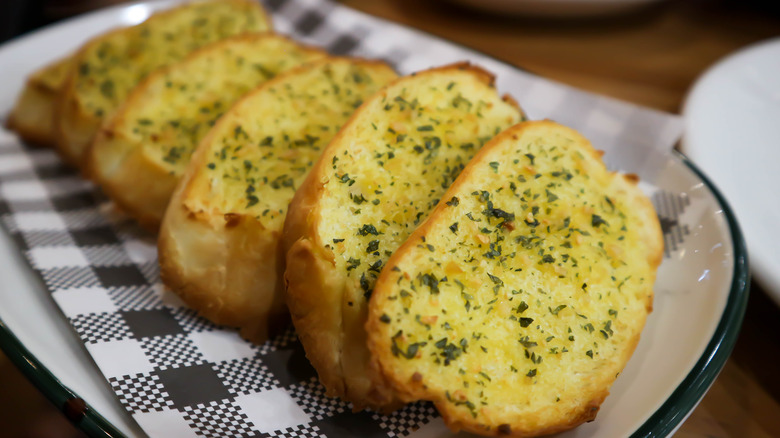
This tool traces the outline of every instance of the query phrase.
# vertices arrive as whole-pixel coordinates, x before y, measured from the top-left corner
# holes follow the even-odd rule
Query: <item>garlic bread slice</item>
[[[391,257],[373,289],[366,328],[373,364],[405,401],[432,400],[450,428],[488,435],[536,436],[566,430],[594,418],[610,387],[634,351],[653,302],[653,285],[663,250],[661,228],[651,203],[637,186],[635,177],[609,172],[589,142],[573,130],[549,121],[519,123],[491,140],[464,169],[427,220]]]
[[[56,140],[53,128],[54,110],[58,95],[66,80],[73,58],[69,56],[50,63],[33,73],[27,80],[6,122],[6,127],[16,132],[23,140],[45,146],[53,146]]]
[[[159,233],[159,260],[164,283],[201,314],[215,323],[239,327],[246,338],[259,342],[264,341],[272,329],[289,320],[281,293],[281,276],[276,273],[284,257],[278,255],[279,240],[288,204],[313,164],[330,140],[358,106],[396,76],[392,69],[382,62],[345,58],[331,58],[302,66],[277,76],[240,100],[221,118],[200,144],[170,203]]]
[[[327,56],[322,50],[302,46],[288,38],[273,33],[254,33],[231,37],[198,49],[182,61],[157,70],[139,84],[101,129],[86,155],[86,171],[119,206],[146,227],[154,231],[158,229],[173,191],[184,172],[195,148],[220,116],[229,109],[243,95],[280,73],[303,63]]]
[[[287,302],[297,331],[309,358],[328,392],[353,403],[356,410],[368,406],[379,409],[396,407],[398,400],[388,388],[377,384],[370,374],[365,328],[367,302],[376,279],[390,255],[426,217],[449,185],[479,148],[497,133],[521,120],[523,114],[513,101],[501,98],[494,88],[492,75],[482,69],[463,63],[432,69],[399,79],[366,102],[332,141],[297,192],[288,212],[283,236],[286,259]]]
[[[138,25],[112,31],[90,40],[76,53],[65,84],[56,106],[55,123],[58,150],[66,161],[80,168],[84,153],[104,119],[112,114],[137,84],[155,69],[180,60],[195,49],[227,37],[243,33],[265,31],[271,28],[270,18],[257,1],[245,0],[211,0],[190,3],[157,13]]]

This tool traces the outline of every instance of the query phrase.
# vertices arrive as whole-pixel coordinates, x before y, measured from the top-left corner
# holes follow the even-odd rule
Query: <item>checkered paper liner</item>
[[[327,396],[292,329],[261,346],[243,341],[234,330],[220,327],[200,318],[160,284],[154,239],[125,217],[117,214],[105,196],[61,162],[53,151],[26,146],[11,134],[0,129],[0,220],[41,278],[124,407],[150,436],[249,437],[400,437],[417,435],[421,427],[441,420],[429,403],[415,403],[387,416],[368,411],[352,414],[350,405]],[[580,130],[606,153],[609,166],[647,176],[678,139],[682,128],[678,117],[638,107],[557,84],[443,40],[325,1],[299,0],[267,0],[266,5],[273,14],[277,30],[335,53],[385,59],[403,74],[465,59],[496,73],[498,88],[516,98],[532,118],[551,118]],[[656,190],[652,196],[664,229],[668,255],[680,245],[689,230],[677,220],[690,201],[683,195]]]

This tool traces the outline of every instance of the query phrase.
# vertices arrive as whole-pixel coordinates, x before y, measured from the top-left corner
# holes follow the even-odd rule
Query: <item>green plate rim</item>
[[[22,344],[13,332],[0,317],[0,348],[8,358],[33,385],[51,402],[59,409],[68,420],[91,437],[125,437],[125,435],[93,408],[85,403],[83,410],[79,409],[74,410],[71,406],[85,402],[80,396],[65,385]]]
[[[746,309],[750,286],[747,249],[743,235],[733,211],[721,193],[705,174],[681,152],[673,151],[673,155],[689,168],[705,184],[721,207],[726,217],[734,250],[734,268],[732,281],[724,312],[714,333],[704,352],[692,369],[664,403],[632,434],[630,438],[667,436],[675,431],[700,401],[722,369],[736,344]],[[92,437],[122,437],[126,436],[87,403],[82,415],[73,416],[66,404],[75,399],[83,399],[59,380],[26,348],[0,317],[0,348],[14,365],[77,427]],[[491,58],[525,72],[530,71],[494,56],[460,43],[447,40],[437,35],[400,23],[392,22],[399,26]],[[123,6],[130,6],[147,1],[138,1]],[[373,17],[380,20],[391,21],[381,17]]]
[[[697,177],[702,180],[716,199],[725,215],[731,236],[734,255],[734,264],[733,275],[729,293],[724,311],[713,335],[705,350],[689,373],[662,405],[632,434],[630,438],[666,436],[671,435],[691,413],[701,400],[723,368],[735,345],[741,328],[748,302],[750,283],[748,256],[745,240],[735,215],[727,201],[708,177],[689,159],[682,152],[672,151]]]

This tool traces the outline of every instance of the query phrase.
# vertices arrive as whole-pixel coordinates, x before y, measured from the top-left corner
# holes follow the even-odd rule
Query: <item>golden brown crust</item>
[[[563,432],[595,419],[601,405],[608,394],[608,390],[602,393],[597,395],[585,404],[583,408],[577,412],[572,412],[570,420],[565,423],[547,427],[540,428],[530,432],[512,427],[510,423],[504,423],[500,424],[496,427],[488,428],[476,424],[468,418],[462,416],[454,415],[446,408],[446,401],[434,401],[434,404],[441,415],[443,420],[449,429],[456,433],[462,431],[487,436],[502,436],[529,437],[545,436]]]
[[[78,104],[76,94],[73,86],[75,71],[71,71],[61,93],[55,103],[53,123],[53,129],[56,140],[54,144],[61,158],[69,165],[76,168],[80,167],[81,157],[80,149],[87,146],[100,125],[100,120],[88,113]]]
[[[536,129],[550,129],[562,130],[566,136],[587,145],[576,150],[600,160],[600,155],[578,133],[548,121],[521,123],[501,133],[479,151],[448,190],[438,205],[428,218],[390,258],[377,281],[369,307],[369,315],[366,326],[369,348],[372,354],[372,366],[401,397],[406,402],[423,399],[433,401],[448,426],[454,430],[462,430],[485,435],[539,436],[563,431],[595,418],[598,408],[608,394],[610,386],[632,354],[639,340],[640,331],[652,306],[652,287],[640,286],[635,301],[646,311],[631,313],[630,327],[624,326],[626,322],[616,323],[615,332],[620,328],[634,334],[623,342],[622,349],[613,357],[606,357],[602,363],[606,371],[597,370],[579,375],[576,381],[582,398],[558,413],[555,404],[545,406],[541,403],[539,410],[516,414],[512,405],[477,409],[477,415],[457,406],[449,397],[457,401],[457,395],[442,392],[437,382],[416,371],[410,380],[393,361],[399,361],[403,365],[408,362],[391,353],[391,340],[387,333],[397,328],[386,328],[392,319],[386,307],[391,293],[398,293],[394,288],[398,275],[395,271],[399,268],[407,276],[406,268],[415,264],[413,255],[421,242],[437,243],[435,228],[458,220],[451,215],[452,207],[444,201],[458,197],[462,199],[478,185],[472,184],[484,175],[487,162],[491,161],[501,166],[510,160],[509,155],[502,155],[495,150],[509,150],[507,144]],[[630,177],[614,175],[609,186],[605,188],[610,195],[621,199],[633,210],[631,215],[638,223],[630,224],[639,231],[638,236],[648,269],[646,281],[652,286],[662,256],[663,244],[660,226],[651,203]],[[506,386],[506,391],[522,394],[524,389],[513,388],[508,379],[501,384]],[[470,288],[476,288],[482,282],[470,283],[464,280],[467,292],[476,295]],[[518,407],[538,402],[517,399],[512,403]],[[472,338],[467,345],[473,355],[477,345]],[[446,301],[445,292],[437,293],[436,301]],[[447,263],[447,257],[439,255],[442,264]],[[449,367],[465,367],[463,361]],[[460,267],[454,267],[450,273],[460,272]],[[500,155],[504,161],[494,161]],[[509,229],[514,230],[515,225],[510,224]],[[568,381],[561,376],[561,382]]]
[[[353,403],[354,409],[359,410],[368,407],[379,410],[392,410],[401,405],[397,395],[369,369],[365,330],[366,300],[346,292],[348,287],[342,273],[334,269],[333,252],[325,247],[328,243],[320,241],[322,216],[320,203],[334,158],[341,150],[346,135],[352,135],[348,127],[359,129],[357,115],[375,102],[383,102],[388,96],[389,90],[395,90],[411,78],[407,77],[398,80],[367,101],[330,143],[295,195],[289,207],[282,239],[282,245],[287,254],[285,275],[287,304],[297,331],[310,360],[330,395],[335,395]],[[427,70],[410,76],[415,78],[447,74],[454,71],[466,71],[479,82],[492,87],[494,82],[493,74],[464,62]],[[515,108],[515,121],[522,117],[520,109],[510,103]]]
[[[289,284],[290,278],[299,277],[293,282],[298,286],[288,289],[286,297],[287,305],[294,320],[299,339],[305,347],[307,357],[316,370],[340,369],[340,333],[334,330],[321,330],[322,326],[341,327],[341,300],[333,295],[317,296],[309,291],[326,290],[339,287],[338,279],[328,273],[333,271],[326,254],[317,254],[317,247],[308,240],[299,240],[294,243],[286,253],[286,261],[285,281]],[[327,395],[334,396],[347,392],[343,380],[335,373],[319,372],[320,381],[327,388]]]
[[[187,209],[183,202],[188,188],[188,184],[199,165],[205,165],[208,149],[202,148],[193,155],[192,163],[172,197],[158,239],[158,255],[163,283],[174,290],[188,305],[216,324],[242,328],[242,334],[251,341],[260,342],[266,340],[283,319],[284,301],[274,294],[275,285],[264,278],[275,275],[276,246],[274,237],[263,232],[262,224],[250,216],[213,218],[207,221]],[[217,231],[212,224],[222,218],[222,225]],[[254,290],[255,294],[246,294],[245,290]],[[257,265],[257,260],[271,261]],[[205,145],[210,141],[208,137],[203,140]]]
[[[30,142],[45,146],[53,146],[55,139],[53,128],[54,109],[57,96],[66,79],[66,72],[71,62],[72,57],[65,57],[47,65],[32,74],[27,80],[25,86],[9,116],[6,122],[6,127],[14,131],[24,140]]]
[[[643,239],[648,248],[648,254],[649,262],[654,269],[658,268],[662,262],[664,249],[663,242],[663,232],[657,220],[657,215],[650,199],[645,196],[637,186],[639,179],[637,175],[633,174],[621,174],[620,178],[616,178],[616,184],[620,184],[622,187],[621,191],[628,194],[638,210],[643,210],[637,215],[647,220],[639,227],[643,232]],[[652,302],[648,302],[648,310],[652,310]]]
[[[165,23],[168,17],[175,17],[183,11],[187,11],[198,3],[191,2],[153,14],[147,21],[132,27],[115,29],[93,38],[83,45],[73,57],[73,63],[68,73],[61,92],[55,104],[53,131],[56,137],[56,148],[65,162],[77,168],[84,166],[84,155],[86,151],[105,118],[115,110],[118,103],[108,108],[88,109],[88,97],[78,87],[79,74],[91,74],[82,72],[82,67],[97,48],[107,41],[120,40],[134,30],[152,21],[152,26]],[[270,18],[258,3],[247,0],[226,0],[241,8],[251,8],[264,22],[259,30],[271,30]],[[102,93],[106,95],[123,94],[131,91],[123,89],[117,90],[111,77],[100,79],[99,87],[91,90],[92,94]],[[170,59],[156,65],[159,67],[181,59],[180,55],[177,59]]]
[[[112,149],[115,156],[100,158],[88,152],[91,158],[84,162],[83,170],[86,177],[93,179],[117,206],[150,232],[156,233],[159,229],[162,218],[179,179],[147,158],[137,144],[119,135],[114,135],[109,127],[98,131],[95,141],[101,143],[103,148]],[[115,172],[109,177],[104,177],[98,167],[105,169],[109,160],[113,161],[121,158],[121,165],[112,162]],[[104,162],[97,165],[97,159]],[[127,151],[121,155],[117,151]]]
[[[217,323],[240,327],[247,338],[257,342],[265,340],[272,329],[279,328],[280,314],[288,317],[281,292],[281,271],[284,260],[279,245],[283,216],[277,220],[267,216],[263,210],[272,197],[286,207],[293,193],[292,189],[257,182],[263,179],[273,180],[273,176],[263,173],[255,180],[248,172],[258,171],[268,164],[274,171],[290,175],[319,153],[319,147],[327,144],[328,132],[336,132],[357,101],[371,94],[397,75],[384,62],[349,58],[327,58],[294,68],[277,76],[245,96],[223,115],[199,145],[169,205],[160,231],[159,254],[163,282],[203,316]],[[319,138],[315,140],[309,134],[310,118],[297,110],[304,105],[321,111],[315,128]],[[334,86],[350,90],[341,97],[326,98],[319,93]],[[312,139],[311,149],[303,152],[298,142],[302,138]],[[242,163],[240,173],[224,178],[236,161]],[[246,184],[251,185],[254,198],[251,208],[246,201]],[[215,150],[231,152],[223,161],[215,159]],[[280,139],[272,145],[258,146],[264,138]],[[239,127],[245,135],[240,141],[234,137]],[[289,154],[294,152],[302,161],[296,165]],[[312,96],[322,102],[320,108],[311,102]],[[272,119],[282,120],[284,128],[279,128]],[[231,191],[232,183],[241,185],[239,191]],[[265,117],[272,109],[277,112],[271,117]],[[281,141],[282,135],[290,137],[288,142]],[[292,180],[293,187],[301,181]]]
[[[375,376],[369,375],[363,368],[368,361],[368,355],[355,354],[365,350],[361,345],[362,324],[365,317],[353,322],[353,327],[345,327],[342,308],[351,304],[345,302],[345,296],[333,292],[345,288],[344,281],[334,269],[333,253],[324,249],[318,237],[313,219],[318,213],[315,203],[322,186],[308,181],[299,188],[289,207],[281,240],[282,252],[286,254],[284,272],[284,297],[299,338],[313,367],[317,370],[320,381],[325,387],[327,396],[337,396],[352,403],[356,412],[366,407],[388,412],[399,408],[402,404],[393,391]],[[357,332],[358,339],[352,342],[352,348],[345,346],[344,333],[350,329]],[[358,369],[351,375],[344,371],[346,361]],[[309,178],[316,172],[311,171]]]
[[[312,219],[316,213],[316,201],[323,186],[314,179],[323,160],[321,159],[310,172],[306,181],[297,191],[289,206],[280,243],[285,259],[285,265],[283,269],[284,287],[283,296],[289,310],[299,338],[305,349],[307,358],[318,373],[320,381],[325,387],[328,396],[338,396],[347,393],[344,380],[340,373],[336,371],[341,369],[341,297],[334,294],[328,294],[321,291],[340,290],[344,283],[334,274],[333,254],[325,251],[318,240]],[[334,328],[328,331],[322,327]],[[339,138],[338,134],[331,142]],[[313,236],[308,239],[301,236]],[[328,148],[323,154],[327,154]]]
[[[247,64],[236,64],[235,69],[243,69],[252,74],[245,74],[246,78],[260,81],[255,70],[253,55],[266,61],[272,58],[268,52],[273,48],[280,51],[277,64],[292,68],[299,57],[301,62],[320,58],[326,55],[321,49],[300,45],[287,37],[268,32],[240,34],[195,50],[180,62],[159,69],[148,76],[134,89],[112,117],[105,122],[86,152],[84,163],[85,174],[97,182],[115,203],[143,226],[153,232],[158,230],[170,198],[181,176],[179,169],[150,156],[146,150],[147,144],[133,132],[135,119],[140,117],[139,112],[145,117],[160,104],[165,89],[159,85],[171,75],[199,77],[192,69],[201,65],[208,59],[230,51],[237,51],[242,54],[248,49],[253,49],[244,56]],[[231,90],[224,90],[218,99],[222,107],[228,108],[233,105]],[[236,88],[245,79],[239,70],[234,76],[234,80],[225,86]],[[186,108],[175,115],[177,119],[194,117]],[[180,161],[188,160],[189,150],[181,153]],[[155,146],[161,149],[169,144],[163,143]],[[152,120],[157,123],[165,124],[165,120]],[[266,64],[267,71],[276,66]],[[197,102],[205,106],[213,102]],[[215,99],[209,94],[210,101]],[[260,85],[261,81],[251,85]]]
[[[23,140],[41,145],[48,146],[53,144],[54,136],[51,131],[52,127],[51,117],[46,117],[53,114],[55,94],[49,90],[43,89],[28,82],[6,122],[6,128],[16,132]]]

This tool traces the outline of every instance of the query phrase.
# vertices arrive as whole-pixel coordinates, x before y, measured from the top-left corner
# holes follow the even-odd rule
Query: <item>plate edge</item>
[[[0,317],[0,349],[17,368],[72,424],[92,437],[126,437],[119,430],[73,391],[65,385],[22,344],[10,328],[5,323]]]
[[[673,151],[674,155],[707,186],[724,212],[731,236],[734,253],[734,267],[730,290],[723,314],[704,352],[688,374],[661,406],[632,434],[630,438],[665,436],[669,436],[677,430],[702,399],[721,371],[735,346],[745,314],[750,288],[750,280],[747,247],[736,217],[728,203],[718,189],[700,169],[681,152]]]

